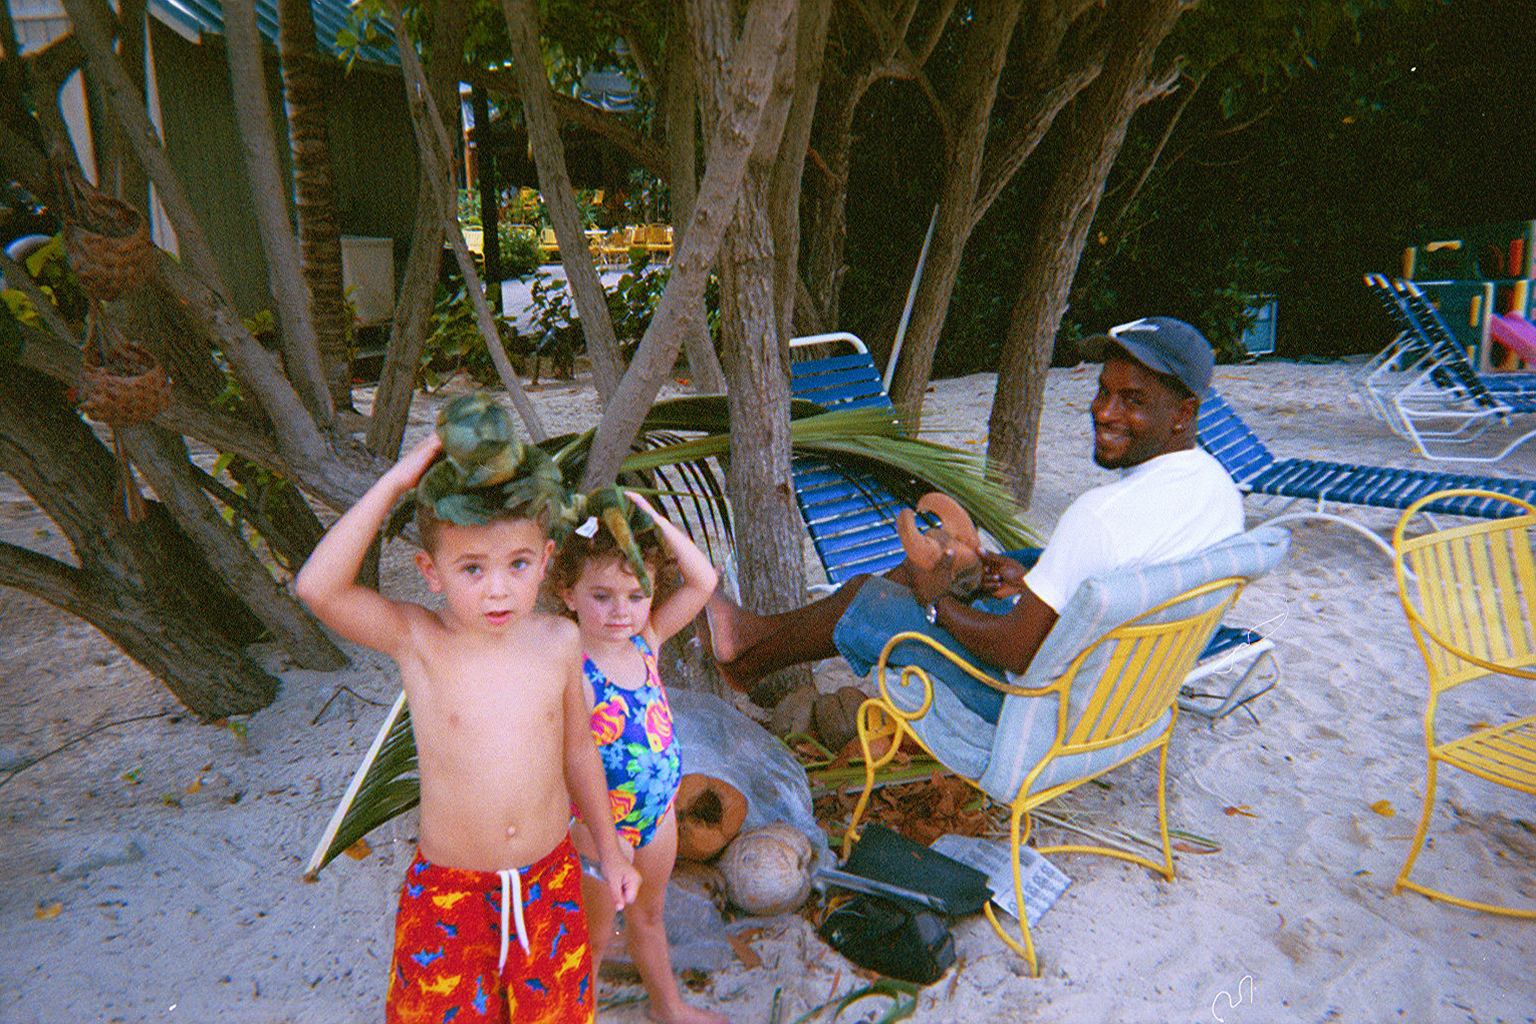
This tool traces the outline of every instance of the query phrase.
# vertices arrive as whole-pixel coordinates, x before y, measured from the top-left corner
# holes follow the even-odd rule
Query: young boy
[[[395,658],[410,707],[421,781],[419,850],[402,887],[387,1000],[388,1021],[593,1021],[596,1001],[589,984],[590,948],[580,901],[582,869],[568,835],[572,802],[595,828],[602,871],[618,909],[633,901],[638,888],[637,872],[618,849],[603,769],[589,727],[576,625],[568,620],[532,612],[552,546],[543,523],[509,514],[484,526],[458,526],[419,510],[423,549],[415,559],[431,590],[444,598],[439,611],[389,599],[355,582],[364,557],[390,508],[414,487],[442,447],[436,434],[403,456],[325,535],[295,580],[295,592],[332,630]]]

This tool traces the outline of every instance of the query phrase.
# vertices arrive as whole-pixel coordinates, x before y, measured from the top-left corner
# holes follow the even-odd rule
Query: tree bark
[[[540,189],[560,247],[561,259],[580,318],[592,367],[594,384],[605,408],[612,399],[625,369],[615,336],[605,294],[582,229],[569,177],[538,34],[538,12],[533,0],[502,0],[519,96],[538,174]]]
[[[0,544],[0,584],[17,587],[92,623],[139,663],[160,678],[188,709],[206,719],[253,712],[271,703],[279,684],[243,653],[242,646],[258,637],[261,627],[225,583],[214,574],[158,502],[150,502],[145,520],[128,525],[120,516],[121,488],[117,463],[63,399],[61,386],[14,366],[0,377],[0,465],[42,508],[69,541],[80,564],[78,568],[14,545]]]
[[[333,406],[337,409],[352,409],[348,340],[351,324],[344,294],[340,233],[335,191],[335,174],[327,118],[327,82],[334,74],[334,64],[319,53],[309,0],[278,0],[279,41],[285,106],[293,168],[293,191],[303,278],[308,286],[308,311],[316,338],[322,375]]]
[[[1021,506],[1027,507],[1032,494],[1041,402],[1056,335],[1086,239],[1131,118],[1148,96],[1147,85],[1157,49],[1188,5],[1187,0],[1141,0],[1119,4],[1106,21],[1114,27],[1102,72],[1079,96],[1062,149],[1062,160],[1040,213],[1011,318],[989,424],[988,462],[1007,478]]]
[[[483,339],[498,376],[535,443],[549,436],[538,412],[526,395],[506,353],[499,329],[487,303],[473,259],[469,253],[457,220],[457,201],[452,169],[453,147],[439,113],[440,107],[427,83],[402,16],[397,9],[394,15],[394,30],[402,58],[402,68],[411,98],[409,106],[423,161],[423,172],[432,189],[435,211],[444,225]],[[438,67],[458,67],[457,62],[446,61]],[[441,45],[440,35],[434,45]]]
[[[944,169],[938,202],[938,218],[892,386],[892,401],[909,415],[914,426],[920,424],[924,396],[940,334],[969,232],[971,210],[980,178],[990,120],[998,83],[1023,0],[1001,1],[979,7],[968,32],[960,67],[964,69],[947,105],[951,127],[950,145],[943,158]]]
[[[669,179],[674,251],[682,245],[697,197],[695,134],[696,130],[697,84],[694,49],[687,17],[687,0],[674,0],[669,9],[668,51],[665,64],[667,77],[664,113],[665,133],[670,173]],[[681,328],[684,332],[683,344],[695,392],[708,394],[726,393],[726,380],[708,327],[706,310],[701,296],[689,309],[685,310]]]
[[[217,575],[240,594],[243,602],[301,668],[327,672],[345,666],[349,660],[330,640],[320,626],[273,577],[247,544],[209,503],[180,436],[151,425],[119,428],[118,435],[131,458],[162,502]]]
[[[706,118],[710,128],[706,170],[682,245],[674,250],[673,268],[650,325],[631,364],[597,427],[582,484],[585,490],[616,480],[619,466],[637,436],[639,427],[676,359],[683,337],[682,317],[689,303],[701,300],[710,269],[730,218],[758,133],[780,137],[789,104],[789,95],[774,92],[775,72],[792,14],[792,0],[754,0],[747,12],[739,41],[726,37],[720,52],[732,54],[727,71],[729,82],[719,93],[729,98],[717,115]],[[697,19],[705,0],[695,0],[689,11],[700,48],[714,46],[715,26]]]
[[[733,526],[741,595],[747,609],[766,613],[805,603],[804,540],[795,506],[790,460],[788,343],[797,272],[799,179],[814,105],[829,6],[825,0],[801,3],[790,35],[796,45],[781,47],[774,89],[784,96],[782,121],[761,126],[720,252],[721,332],[730,389],[731,454],[727,481],[732,507],[738,511]],[[753,701],[771,707],[787,692],[809,682],[809,666],[798,666],[759,681],[752,690]],[[712,13],[714,30],[700,35],[718,42],[706,59],[716,70],[704,78],[716,89],[726,81],[724,56],[717,44],[726,40],[727,9],[717,6]],[[715,92],[706,107],[718,116],[730,98]]]
[[[424,171],[418,183],[411,243],[395,308],[365,444],[371,452],[388,459],[397,459],[414,394],[436,289],[444,226],[431,185]]]
[[[278,160],[260,37],[252,0],[225,0],[224,9],[228,61],[234,107],[243,147],[257,223],[268,268],[269,285],[277,308],[277,317],[286,373],[314,420],[323,427],[331,422],[334,413],[333,394],[328,388],[315,326],[311,318],[310,295],[303,280],[298,249],[291,226],[283,178]]]
[[[502,291],[501,284],[504,275],[499,246],[499,199],[496,181],[494,150],[487,143],[490,119],[488,99],[485,88],[477,86],[472,88],[472,107],[475,121],[478,195],[482,232],[482,253],[487,294],[493,310],[500,312],[502,308]]]

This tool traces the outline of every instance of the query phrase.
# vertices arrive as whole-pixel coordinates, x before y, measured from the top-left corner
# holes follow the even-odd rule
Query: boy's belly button
[[[517,827],[514,825],[509,825],[506,829],[506,836],[511,839],[517,835]]]

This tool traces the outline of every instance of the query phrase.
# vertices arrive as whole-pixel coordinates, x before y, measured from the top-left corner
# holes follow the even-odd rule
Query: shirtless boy
[[[602,871],[617,909],[633,901],[639,885],[635,869],[621,853],[611,823],[606,777],[589,729],[577,627],[568,620],[532,612],[552,546],[543,523],[511,513],[482,526],[460,526],[434,518],[426,508],[417,515],[424,548],[415,559],[430,589],[443,597],[439,611],[389,599],[355,582],[366,552],[394,503],[413,489],[442,447],[435,434],[402,457],[324,536],[295,581],[295,591],[320,619],[342,636],[395,658],[409,705],[421,780],[419,850],[402,887],[387,999],[387,1021],[593,1021],[596,999],[589,982],[590,948],[580,901],[582,870],[568,835],[571,803],[593,824]]]

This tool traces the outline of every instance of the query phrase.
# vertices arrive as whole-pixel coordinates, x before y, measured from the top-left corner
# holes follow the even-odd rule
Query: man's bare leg
[[[777,614],[761,615],[744,610],[731,601],[722,588],[717,588],[705,608],[709,631],[710,651],[724,680],[734,687],[745,691],[753,681],[771,672],[791,665],[833,657],[838,653],[832,641],[833,629],[868,577],[860,576],[848,582],[832,594],[813,603]]]

